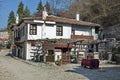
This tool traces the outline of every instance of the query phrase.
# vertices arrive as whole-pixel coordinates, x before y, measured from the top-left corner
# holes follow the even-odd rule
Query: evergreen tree
[[[26,5],[26,9],[25,7],[23,14],[23,18],[26,17],[30,16],[30,11]]]
[[[15,22],[15,16],[13,11],[12,10],[9,14],[8,21],[8,26],[7,24],[8,28],[14,24]]]
[[[42,1],[40,0],[40,2],[38,4],[37,8],[37,12],[36,16],[41,16],[42,14],[43,8]]]
[[[9,35],[9,39],[12,40],[13,36],[12,31],[11,32],[10,28],[14,23],[15,25],[15,19],[14,12],[12,10],[9,14],[8,21],[7,28]],[[10,46],[12,43],[10,40]]]
[[[51,14],[51,10],[50,5],[48,1],[46,1],[46,5],[45,6],[48,13],[49,14]]]
[[[21,2],[20,1],[17,12],[19,16],[19,21],[21,21],[22,17],[23,19],[24,9],[24,4]]]

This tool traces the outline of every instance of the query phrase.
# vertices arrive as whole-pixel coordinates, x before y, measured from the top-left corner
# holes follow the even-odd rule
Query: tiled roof
[[[78,25],[89,26],[96,27],[100,27],[100,25],[95,23],[88,22],[79,20],[78,22],[76,19],[71,19],[62,17],[52,16],[47,16],[46,19],[46,21],[51,21],[63,23],[73,24]],[[22,20],[32,20],[30,19],[35,20],[43,20],[42,17],[27,17]]]
[[[9,39],[7,38],[0,38],[0,40],[4,41]]]

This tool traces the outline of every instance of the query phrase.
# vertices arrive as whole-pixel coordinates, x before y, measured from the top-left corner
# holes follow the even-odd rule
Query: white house
[[[7,30],[0,30],[0,44],[7,44],[9,40],[9,35]]]
[[[44,11],[43,13],[43,17],[27,17],[23,19],[22,20],[22,21],[17,24],[13,26],[12,25],[12,29],[14,33],[14,41],[15,45],[14,46],[15,56],[17,56],[24,59],[28,60],[33,58],[34,54],[32,53],[34,53],[33,49],[35,49],[35,46],[37,42],[34,42],[39,40],[41,41],[40,45],[42,45],[42,40],[56,40],[58,41],[62,39],[64,42],[62,45],[62,47],[65,47],[66,42],[67,44],[67,39],[68,41],[73,40],[96,40],[98,36],[98,30],[100,27],[100,25],[98,24],[93,23],[89,22],[81,21],[82,20],[71,19],[60,17],[49,15]],[[55,48],[60,48],[61,46],[61,44],[60,45],[58,44],[59,45]],[[60,51],[56,49],[55,52]]]

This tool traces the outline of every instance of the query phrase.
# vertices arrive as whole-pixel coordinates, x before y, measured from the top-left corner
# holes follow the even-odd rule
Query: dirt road
[[[120,65],[112,65],[110,64],[100,65],[100,67],[102,66],[107,71],[105,72],[99,72],[98,69],[87,69],[80,66],[80,64],[71,64],[59,66],[59,67],[52,64],[34,63],[36,62],[27,61],[17,58],[11,56],[11,54],[9,54],[9,50],[5,50],[0,52],[0,80],[120,80]]]
[[[61,67],[50,65],[46,66],[48,65],[44,66],[35,66],[28,64],[27,64],[22,61],[18,59],[12,58],[10,55],[8,50],[3,50],[5,51],[1,51],[0,54],[0,80],[87,80],[89,79],[84,76],[80,74],[74,73],[75,72],[71,73],[65,71],[70,70],[72,70],[74,67],[74,65],[63,66]]]

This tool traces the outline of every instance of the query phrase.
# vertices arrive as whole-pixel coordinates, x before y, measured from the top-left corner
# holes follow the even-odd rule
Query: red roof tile
[[[4,40],[2,41],[8,40],[8,38],[0,38],[0,40]]]

